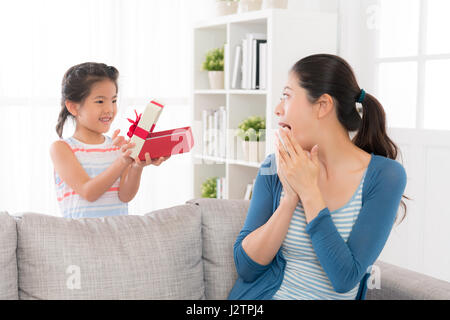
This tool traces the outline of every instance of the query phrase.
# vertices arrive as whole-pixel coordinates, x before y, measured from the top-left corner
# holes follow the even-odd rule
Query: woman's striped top
[[[93,202],[89,202],[83,198],[61,179],[58,174],[54,170],[54,177],[57,199],[63,217],[72,218],[99,217],[107,216],[124,215],[128,215],[128,204],[120,201],[118,195],[120,176],[114,183],[100,198]],[[67,143],[88,175],[93,178],[108,168],[120,155],[120,148],[113,145],[111,137],[105,136],[105,141],[101,144],[92,145],[83,143],[72,137],[62,140]]]
[[[285,239],[281,248],[282,254],[286,261],[286,265],[283,280],[280,287],[273,297],[273,299],[280,300],[317,300],[321,299],[332,300],[354,300],[358,292],[359,284],[351,290],[345,293],[337,293],[334,289],[327,275],[323,269],[316,255],[309,234],[305,231],[306,225],[305,213],[300,201],[295,210]],[[348,203],[344,206],[332,212],[331,217],[339,233],[346,242],[361,209],[362,203],[362,190],[367,168],[356,191]],[[280,200],[285,195],[282,190]]]

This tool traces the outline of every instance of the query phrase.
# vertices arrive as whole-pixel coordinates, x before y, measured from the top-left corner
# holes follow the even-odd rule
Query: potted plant
[[[238,127],[236,134],[242,141],[243,150],[244,156],[244,160],[252,162],[259,162],[264,160],[265,152],[265,132],[266,126],[265,119],[259,116],[251,116],[241,122]]]
[[[216,15],[219,16],[234,14],[237,12],[238,4],[239,0],[216,0]]]
[[[272,9],[274,8],[287,9],[288,4],[288,0],[263,0],[262,7],[262,9]]]
[[[208,71],[209,82],[210,84],[210,88],[215,90],[220,89],[224,89],[224,47],[213,49],[207,52],[205,60],[202,66],[202,70]]]
[[[217,177],[212,177],[210,178],[209,178],[202,184],[201,189],[202,194],[202,198],[216,198],[217,196]]]
[[[251,11],[260,10],[262,5],[262,0],[240,0],[239,3],[238,12],[241,13]]]

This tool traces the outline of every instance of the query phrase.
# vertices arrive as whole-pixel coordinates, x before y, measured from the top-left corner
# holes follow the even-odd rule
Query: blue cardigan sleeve
[[[269,155],[259,169],[255,182],[249,207],[244,225],[238,236],[234,246],[234,259],[237,272],[242,279],[247,282],[251,282],[258,278],[263,273],[269,269],[271,265],[261,265],[250,258],[246,253],[242,246],[243,239],[249,234],[267,222],[273,213],[273,204],[274,198],[272,187],[273,171],[277,169],[274,168],[274,158]]]
[[[346,243],[343,239],[333,222],[328,208],[323,209],[306,227],[306,231],[310,236],[316,254],[324,270],[327,274],[335,290],[339,293],[347,292],[356,286],[367,271],[368,267],[373,264],[381,252],[388,238],[393,225],[406,184],[406,174],[404,168],[398,162],[391,160],[374,174],[366,194],[363,190],[363,202],[361,210]]]

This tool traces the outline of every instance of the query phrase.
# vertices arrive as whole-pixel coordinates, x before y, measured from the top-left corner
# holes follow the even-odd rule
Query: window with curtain
[[[121,135],[126,135],[129,125],[127,118],[134,118],[134,110],[141,111],[152,97],[166,102],[166,107],[157,126],[156,131],[190,125],[189,93],[190,41],[191,23],[198,13],[191,10],[192,2],[183,0],[81,0],[75,1],[45,0],[16,0],[0,2],[0,40],[2,44],[0,52],[0,132],[3,150],[0,160],[0,209],[15,213],[30,211],[60,216],[54,189],[53,167],[49,154],[49,146],[57,137],[55,127],[60,108],[61,81],[65,71],[73,65],[87,61],[102,62],[116,67],[120,71],[118,113],[107,135],[111,135],[114,129],[121,128]],[[190,198],[190,156],[184,155],[173,157],[159,167],[150,166],[144,169],[140,189],[136,197],[129,205],[129,214],[142,214],[157,209],[185,203]],[[64,138],[71,136],[75,127],[68,120],[63,133]]]

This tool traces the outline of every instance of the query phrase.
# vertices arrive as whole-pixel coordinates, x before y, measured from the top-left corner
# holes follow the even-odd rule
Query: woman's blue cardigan
[[[328,276],[333,287],[339,293],[347,292],[360,283],[359,290],[356,299],[364,300],[367,288],[367,279],[369,275],[371,265],[375,262],[382,250],[388,238],[393,225],[406,184],[406,173],[402,165],[398,161],[372,154],[367,170],[362,192],[362,208],[346,242],[342,239],[331,218],[329,208],[324,208],[306,227],[306,232],[310,235],[313,247],[321,265]],[[234,259],[238,278],[227,299],[262,300],[271,299],[282,283],[286,263],[280,249],[270,264],[262,265],[254,261],[247,255],[242,246],[242,242],[245,237],[256,229],[265,224],[278,207],[282,186],[277,174],[275,157],[272,153],[265,160],[258,171],[250,204],[245,223],[237,238],[234,247]]]

